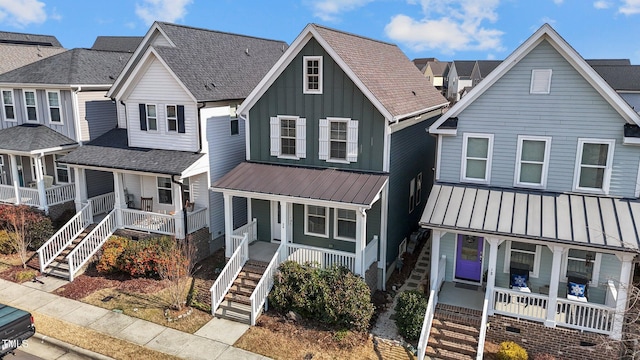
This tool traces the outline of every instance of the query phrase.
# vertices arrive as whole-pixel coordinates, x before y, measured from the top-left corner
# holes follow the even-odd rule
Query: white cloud
[[[352,11],[365,5],[374,0],[322,0],[320,1],[311,1],[309,3],[313,10],[313,15],[324,21],[329,21],[334,22],[338,20],[341,13]]]
[[[192,3],[193,0],[143,0],[142,4],[137,2],[135,11],[136,15],[144,21],[146,25],[151,25],[155,20],[161,21],[174,22],[183,18],[186,14],[186,6]]]
[[[403,14],[394,15],[385,28],[386,35],[395,41],[401,43],[415,51],[432,50],[436,49],[451,55],[457,51],[470,50],[485,50],[504,51],[502,40],[503,31],[483,26],[484,22],[495,22],[498,18],[496,10],[499,4],[499,0],[409,0],[409,4],[420,4],[424,15],[423,19],[416,19]]]
[[[630,15],[639,14],[640,12],[640,0],[623,0],[623,5],[619,8],[619,12],[626,15]]]
[[[45,22],[47,19],[47,15],[44,9],[46,3],[36,0],[0,0],[0,22],[9,24],[16,27],[23,27],[33,23],[37,24]]]
[[[608,9],[611,5],[612,4],[608,1],[604,0],[598,0],[593,3],[594,8],[599,9]]]

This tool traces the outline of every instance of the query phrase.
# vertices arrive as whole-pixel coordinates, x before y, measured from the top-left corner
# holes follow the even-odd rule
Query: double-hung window
[[[171,179],[167,177],[157,177],[158,200],[160,204],[173,204],[172,198],[173,200],[172,191],[172,186]]]
[[[294,157],[296,153],[296,119],[292,118],[281,118],[280,121],[280,133],[281,151],[281,155],[290,156]]]
[[[25,110],[26,116],[26,120],[32,122],[38,122],[37,104],[36,91],[34,90],[24,90],[23,95],[24,93]]]
[[[187,201],[192,202],[191,193],[190,178],[184,178],[183,181],[182,192],[183,190],[183,200],[182,198],[183,203]]]
[[[594,139],[578,139],[578,145],[575,170],[574,175],[574,190],[605,194],[608,193],[612,167],[615,142],[613,139],[608,140]]]
[[[334,238],[344,240],[356,240],[356,210],[348,210],[335,208],[337,209],[334,209],[335,213],[335,221]]]
[[[13,93],[13,90],[2,90],[2,97],[3,113],[5,121],[16,121],[15,114],[15,105]]]
[[[156,105],[151,104],[147,104],[146,107],[146,117],[147,129],[150,130],[157,130],[157,118]]]
[[[291,116],[279,115],[281,116],[271,117],[270,124],[270,136],[271,140],[270,147],[270,155],[280,158],[295,159],[306,158],[306,119],[295,116]]]
[[[507,241],[504,265],[504,272],[509,274],[512,264],[518,264],[518,267],[524,265],[529,269],[531,277],[538,277],[540,267],[541,251],[541,247],[534,244],[512,241]]]
[[[176,105],[167,105],[166,108],[166,112],[167,126],[168,126],[167,130],[170,132],[175,132],[178,130],[178,126],[177,109]]]
[[[329,121],[330,128],[329,141],[329,155],[331,159],[346,160],[347,152],[347,121]]]
[[[484,183],[489,183],[490,179],[493,143],[493,134],[479,134],[465,133],[463,137],[463,143],[461,169],[461,181],[467,182]]]
[[[50,118],[50,122],[55,123],[62,123],[63,119],[62,120],[62,115],[60,103],[60,93],[57,91],[47,91],[47,101],[49,112]]]
[[[329,117],[325,119],[319,119],[319,159],[329,162],[346,163],[356,162],[358,157],[358,121],[348,118]]]
[[[54,156],[54,160],[56,172],[56,179],[57,183],[70,183],[69,169],[67,164],[60,163],[58,162],[59,158],[63,156],[64,155],[56,154]]]
[[[322,60],[322,56],[303,56],[303,93],[308,94],[322,94],[323,88]]]
[[[328,213],[328,209],[325,207],[310,205],[306,205],[305,210],[305,234],[315,236],[328,237]]]
[[[515,186],[519,186],[537,188],[545,188],[547,179],[550,151],[551,137],[518,136],[517,155],[514,184]]]
[[[566,254],[566,258],[563,264],[564,270],[561,272],[567,277],[571,276],[585,278],[597,285],[599,275],[601,259],[601,254],[590,251],[579,249],[569,249]]]

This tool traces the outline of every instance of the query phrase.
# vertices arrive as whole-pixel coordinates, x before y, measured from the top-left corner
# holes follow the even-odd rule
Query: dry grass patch
[[[169,297],[168,290],[164,289],[153,293],[142,293],[125,291],[118,288],[106,288],[94,292],[82,299],[83,302],[111,310],[117,309],[122,310],[124,314],[145,320],[181,331],[189,333],[195,332],[212,319],[212,315],[196,309],[192,310],[191,314],[178,320],[168,321],[164,314],[169,305]],[[178,314],[172,312],[169,316],[176,318]]]
[[[104,334],[73,324],[65,322],[37,313],[33,313],[37,331],[42,334],[76,346],[118,359],[131,360],[143,359],[158,360],[171,360],[179,358],[152,350],[120,339],[114,338]]]

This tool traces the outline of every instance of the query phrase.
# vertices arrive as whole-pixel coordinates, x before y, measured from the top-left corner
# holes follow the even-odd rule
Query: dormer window
[[[552,69],[533,69],[532,71],[530,89],[530,94],[550,94],[550,86],[552,74]]]
[[[322,56],[304,56],[303,59],[304,64],[303,65],[303,93],[308,94],[322,94],[322,80],[323,76],[322,71]]]
[[[157,120],[156,105],[150,104],[139,104],[140,130],[144,131],[153,130],[157,130]]]

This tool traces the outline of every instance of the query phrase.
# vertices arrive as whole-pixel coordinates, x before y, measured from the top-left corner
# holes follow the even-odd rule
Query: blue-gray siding
[[[115,191],[114,190],[114,177],[112,172],[92,170],[86,170],[85,174],[87,187],[87,192],[89,198]]]
[[[110,100],[94,100],[85,102],[85,110],[86,112],[85,117],[88,126],[89,138],[91,140],[95,139],[110,130],[116,127],[117,123],[117,118],[116,105]]]

